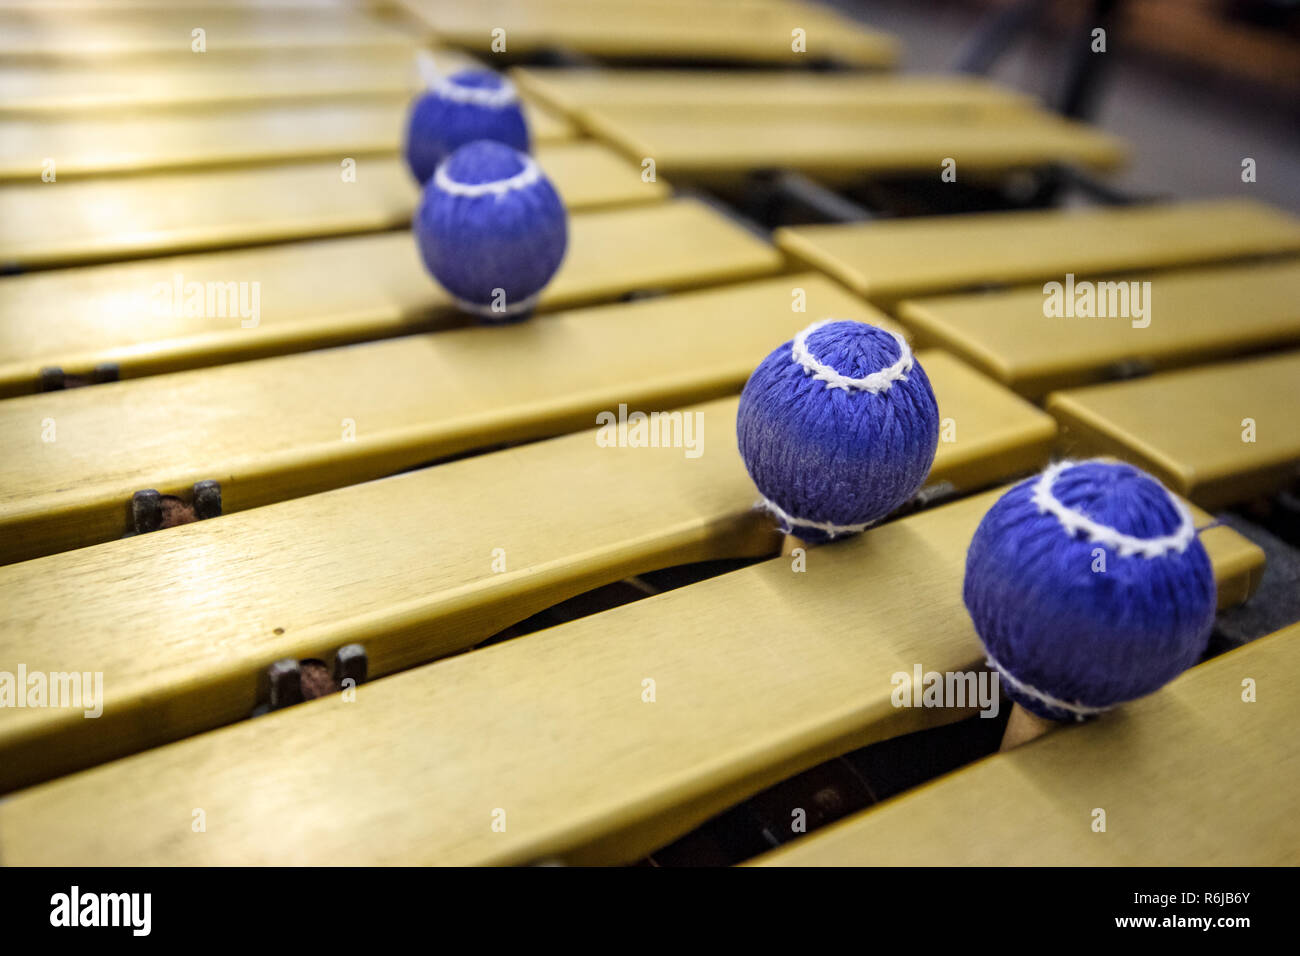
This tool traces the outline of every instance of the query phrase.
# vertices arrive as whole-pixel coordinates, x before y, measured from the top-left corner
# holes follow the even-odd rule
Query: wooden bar
[[[1043,866],[1243,866],[1300,864],[1300,815],[1295,814],[1294,795],[1300,787],[1300,740],[1293,731],[1300,719],[1300,623],[1197,666],[1160,691],[1090,723],[1060,730],[1025,746],[990,757],[757,859],[758,866],[998,865]],[[1105,812],[1105,833],[1093,830],[1098,808]],[[1244,681],[1256,684],[1256,700],[1246,703]]]
[[[344,860],[355,864],[620,863],[635,860],[765,786],[856,746],[963,718],[970,709],[895,708],[892,675],[920,663],[939,672],[979,669],[984,657],[961,602],[961,576],[969,538],[997,490],[880,526],[857,538],[811,550],[803,575],[785,557],[359,687],[354,702],[334,695],[17,793],[0,804],[0,852],[8,864],[300,864]],[[1216,527],[1203,535],[1222,585],[1237,594],[1243,581],[1225,579],[1225,565],[1259,567],[1263,553],[1228,527]],[[186,641],[217,654],[249,654],[249,639],[221,645],[186,630]],[[223,590],[208,588],[192,612],[221,621]],[[684,507],[669,493],[623,512],[629,517]],[[179,551],[197,571],[218,555],[212,548]],[[481,573],[486,576],[492,537],[474,536]],[[5,712],[9,725],[49,716],[48,709]],[[7,575],[51,569],[67,557],[4,570]],[[573,472],[563,470],[561,494],[580,500]],[[206,812],[206,834],[190,832],[192,807]],[[375,542],[372,547],[432,548],[426,542]],[[452,556],[467,547],[453,533],[444,540]],[[263,635],[280,620],[267,618],[252,629]],[[120,586],[138,593],[139,575]],[[78,713],[67,725],[92,725]],[[669,455],[684,471],[695,463]],[[504,811],[505,830],[493,830]]]
[[[418,200],[418,188],[401,159],[394,156],[356,157],[355,181],[344,180],[344,159],[237,169],[0,186],[0,271],[32,269],[397,228],[407,224]],[[575,142],[545,146],[536,152],[540,164],[551,177],[570,211],[657,201],[669,195],[665,181],[643,182],[640,170],[598,143]]]
[[[0,182],[41,182],[47,161],[53,160],[60,181],[120,173],[148,173],[280,162],[338,161],[343,157],[382,157],[401,153],[412,95],[400,93],[308,103],[242,104],[191,111],[147,109],[89,114],[82,112],[52,116],[0,118]],[[573,138],[574,130],[567,121],[532,109],[532,134],[539,145]]]
[[[202,47],[213,52],[257,50],[280,51],[316,48],[355,50],[368,49],[406,56],[421,39],[362,10],[296,9],[271,10],[207,8],[201,10],[111,9],[100,3],[96,10],[61,11],[57,9],[0,9],[0,60],[62,58],[72,61],[118,58],[146,58],[158,56],[201,55],[195,30],[203,30]]]
[[[43,272],[0,281],[0,311],[8,320],[0,329],[0,397],[37,392],[41,369],[52,366],[83,377],[103,363],[116,364],[123,379],[467,324],[471,322],[424,270],[412,236],[405,231]],[[780,270],[782,258],[776,250],[700,202],[682,198],[659,204],[576,213],[571,219],[570,244],[564,263],[538,305],[543,311],[587,305],[638,290],[682,289],[749,278]],[[206,283],[219,283],[220,298],[208,312]],[[199,296],[198,315],[185,313],[194,293]],[[187,295],[188,283],[200,283]]]
[[[1131,460],[1157,475],[1165,484],[1206,508],[1218,508],[1283,488],[1300,476],[1300,350],[1152,376],[1148,378],[1055,393],[1048,400],[1049,411],[1062,423],[1064,448],[1075,454],[1107,453]]]
[[[266,51],[211,51],[201,56],[188,53],[167,59],[82,61],[0,61],[0,116],[38,116],[88,110],[111,111],[144,108],[194,109],[204,107],[326,100],[337,101],[359,97],[417,92],[423,85],[416,67],[416,50],[407,56],[381,50],[344,48]],[[483,65],[461,51],[438,48],[428,52],[443,73]],[[544,120],[554,119],[554,114],[546,110]]]
[[[776,278],[639,302],[562,312],[507,326],[466,328],[0,401],[0,561],[20,560],[118,537],[127,531],[132,493],[146,488],[184,496],[195,481],[217,479],[227,513],[378,477],[464,451],[588,427],[597,412],[626,404],[661,409],[738,391],[759,360],[813,319],[792,309],[792,289],[804,288],[810,314],[889,323],[881,314],[816,274]],[[57,441],[41,441],[46,418],[56,424]],[[347,440],[346,422],[355,422],[355,441]]]
[[[375,7],[382,10],[386,0],[110,0],[114,11],[183,10],[208,10],[247,9],[252,10],[347,9]],[[105,9],[105,0],[0,0],[0,10],[25,10],[58,11],[60,15]]]
[[[830,60],[861,67],[889,67],[899,59],[897,41],[821,5],[769,0],[744,0],[742,4],[700,2],[696,0],[646,0],[633,4],[593,2],[589,0],[500,0],[488,5],[449,0],[401,0],[401,6],[430,29],[439,42],[485,56],[497,52],[512,58],[553,48],[607,58],[726,61],[797,66]],[[493,29],[505,29],[505,50],[493,49]],[[795,30],[803,30],[803,50],[797,49]]]
[[[1069,280],[1059,275],[1060,305],[1049,314],[1049,296],[1040,285],[1001,291],[903,300],[894,312],[922,341],[948,349],[1021,394],[1037,399],[1051,390],[1089,384],[1142,371],[1175,367],[1300,341],[1300,259],[1286,258],[1259,263],[1170,271],[1145,270],[1099,278],[1081,274]],[[1083,302],[1089,315],[1077,315],[1078,303]]]
[[[1050,210],[903,219],[862,224],[793,227],[776,231],[777,244],[797,260],[824,271],[872,301],[886,303],[907,297],[988,285],[1063,279],[1067,271],[1083,276],[1144,269],[1166,268],[1300,251],[1300,220],[1254,201],[1236,199],[1154,204],[1084,210]]]
[[[587,110],[669,109],[691,111],[724,109],[751,120],[811,110],[843,117],[946,116],[969,113],[1008,114],[1026,110],[1036,102],[1028,95],[972,75],[898,75],[855,72],[817,72],[782,70],[723,71],[719,70],[616,69],[597,70],[529,67],[512,69],[511,76],[521,91],[578,122]]]
[[[1054,163],[1072,163],[1104,170],[1120,164],[1125,152],[1120,141],[1098,130],[1042,112],[1024,112],[959,119],[931,117],[866,119],[802,112],[796,115],[728,115],[723,111],[680,114],[672,108],[587,110],[581,118],[586,129],[635,161],[653,157],[658,171],[668,177],[722,180],[753,170],[789,167],[830,181],[903,173],[933,176],[937,183],[946,157],[955,160],[957,175],[981,175]]]

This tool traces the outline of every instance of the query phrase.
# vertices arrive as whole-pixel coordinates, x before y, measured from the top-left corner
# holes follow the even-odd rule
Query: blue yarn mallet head
[[[737,420],[739,448],[748,471],[763,496],[762,506],[772,513],[784,531],[814,543],[862,531],[912,498],[927,478],[937,449],[939,422],[937,404],[927,376],[901,335],[858,321],[829,319],[813,324],[768,355],[749,377],[741,396]]]
[[[432,78],[430,88],[413,103],[408,120],[404,155],[412,172],[421,185],[427,183],[439,164],[464,144],[479,140],[493,140],[525,153],[530,151],[529,132],[516,91],[509,80],[489,70],[465,70],[446,77]]]
[[[981,521],[968,549],[963,598],[992,665],[1011,699],[1033,714],[1052,720],[1081,720],[1154,691],[1197,662],[1206,649],[1216,610],[1216,588],[1211,565],[1187,508],[1155,479],[1132,465],[1097,460],[1060,463],[1012,488],[998,500]]]
[[[567,213],[553,185],[531,157],[497,142],[479,141],[461,147],[440,165],[425,189],[414,222],[414,232],[423,261],[430,272],[463,309],[490,321],[512,321],[531,314],[539,294],[561,265],[567,246]]]

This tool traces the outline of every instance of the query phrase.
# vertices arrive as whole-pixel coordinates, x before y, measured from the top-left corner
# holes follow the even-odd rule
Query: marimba
[[[982,188],[1028,169],[1118,166],[1124,143],[976,76],[895,76],[896,42],[816,5],[780,0],[204,4],[121,0],[117,11],[12,0],[0,12],[0,370],[0,665],[14,693],[0,708],[0,859],[9,864],[352,863],[1298,863],[1300,834],[1291,799],[1300,778],[1300,624],[1277,620],[1273,634],[1207,660],[1149,699],[1003,754],[978,707],[895,707],[893,673],[981,671],[985,662],[960,596],[965,547],[1003,486],[1064,454],[1106,454],[1139,463],[1192,503],[1225,612],[1252,599],[1267,572],[1262,547],[1206,510],[1293,498],[1300,452],[1300,219],[1249,198],[860,218],[863,180],[941,180],[945,162]],[[856,538],[786,557],[736,452],[737,393],[767,351],[821,316],[863,319],[906,335],[931,378],[944,424],[930,482],[907,512]],[[423,271],[407,226],[419,194],[397,153],[421,50],[446,71],[479,62],[508,69],[525,99],[538,158],[570,209],[570,251],[532,320],[504,327],[475,325]],[[1067,277],[1092,289],[1147,282],[1146,315],[1046,315],[1044,285]],[[771,185],[789,175],[814,206],[847,214],[757,221],[722,200]],[[666,441],[602,440],[601,417],[626,423],[628,411],[660,415]],[[1099,806],[1125,840],[1100,839],[1088,823]],[[17,674],[49,680],[37,704]],[[52,705],[76,684],[80,706]]]

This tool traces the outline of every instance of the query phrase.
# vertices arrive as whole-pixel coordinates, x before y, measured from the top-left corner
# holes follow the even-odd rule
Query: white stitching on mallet
[[[433,89],[442,79],[433,56],[427,51],[422,50],[417,52],[416,59],[416,69],[421,81],[426,88]]]
[[[791,356],[793,361],[800,365],[815,378],[825,382],[827,388],[853,389],[875,394],[888,390],[895,381],[905,381],[914,364],[912,352],[902,335],[889,331],[899,346],[900,357],[893,365],[857,379],[847,377],[819,361],[808,348],[807,340],[812,333],[831,323],[848,320],[829,318],[811,324],[794,338]]]
[[[990,655],[986,654],[987,663],[1005,680],[1020,693],[1047,705],[1073,714],[1077,720],[1082,721],[1087,717],[1103,713],[1112,707],[1095,707],[1063,701],[1041,691],[1017,679]]]
[[[503,309],[495,309],[490,306],[471,302],[452,296],[453,300],[458,307],[465,311],[490,319],[497,319],[516,315],[533,309],[539,301],[541,294],[540,292],[521,300],[508,305]]]
[[[1066,506],[1055,497],[1052,491],[1052,484],[1059,475],[1081,463],[1063,460],[1046,468],[1033,488],[1032,499],[1040,513],[1053,513],[1070,537],[1081,531],[1085,533],[1090,541],[1115,550],[1122,556],[1140,555],[1149,559],[1160,557],[1172,551],[1184,552],[1196,534],[1192,515],[1185,505],[1167,489],[1161,486],[1180,518],[1180,525],[1176,532],[1170,535],[1151,538],[1140,538],[1122,533],[1116,529],[1094,521],[1085,515]]]
[[[447,160],[438,166],[435,175],[435,183],[438,188],[451,195],[468,198],[476,198],[492,194],[499,198],[511,192],[523,189],[537,182],[541,176],[540,168],[531,157],[520,154],[525,166],[520,172],[508,178],[496,181],[477,184],[467,184],[452,180],[446,171]]]
[[[832,537],[837,537],[841,535],[860,533],[877,522],[845,525],[837,525],[830,522],[819,522],[795,517],[790,515],[774,502],[764,496],[756,505],[766,510],[785,526],[815,529],[823,532]]]
[[[462,104],[470,104],[492,109],[502,109],[515,104],[518,100],[517,92],[509,80],[502,78],[500,87],[495,89],[477,88],[462,86],[451,77],[440,77],[431,87],[432,91],[443,99]]]

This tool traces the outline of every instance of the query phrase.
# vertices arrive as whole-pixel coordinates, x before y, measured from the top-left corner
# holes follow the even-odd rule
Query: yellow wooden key
[[[1123,146],[1107,133],[1042,112],[1006,116],[974,114],[959,121],[940,117],[876,118],[867,119],[810,111],[791,116],[732,115],[722,112],[680,114],[670,107],[589,109],[582,116],[583,126],[631,158],[654,158],[657,171],[669,176],[724,180],[749,170],[784,167],[831,179],[859,178],[865,175],[907,172],[940,175],[944,158],[955,160],[957,171],[980,174],[1058,162],[1070,162],[1102,169],[1117,165],[1123,157]]]
[[[960,597],[966,547],[979,520],[1000,492],[994,491],[880,526],[858,537],[808,551],[803,574],[788,557],[360,686],[354,699],[324,698],[37,787],[0,802],[0,853],[8,864],[295,863],[517,863],[553,859],[579,863],[621,863],[639,858],[762,788],[850,748],[969,716],[973,708],[895,708],[893,674],[921,665],[941,672],[978,670],[984,657]],[[201,615],[220,634],[229,558],[239,545],[209,538],[210,546],[179,549],[173,586],[195,590],[189,618]],[[1238,594],[1246,581],[1227,568],[1259,569],[1263,553],[1231,529],[1218,526],[1203,535],[1221,585]],[[486,574],[492,537],[450,534],[443,542],[373,540],[376,561],[462,553],[471,538]],[[640,521],[662,509],[674,518],[691,507],[669,487],[664,495],[621,502],[623,520]],[[186,626],[169,633],[214,655],[249,655],[252,635],[220,642]],[[585,506],[582,475],[539,473],[540,485]],[[118,584],[133,601],[146,584],[126,563]],[[10,722],[50,719],[48,709],[0,712]],[[63,566],[62,557],[3,571],[9,576]],[[184,583],[211,566],[220,590]],[[375,618],[393,630],[405,608],[385,608]],[[113,647],[103,620],[83,630]],[[191,832],[192,809],[204,810],[206,833]],[[68,710],[68,731],[96,723]],[[32,748],[22,758],[31,762],[58,751]],[[353,538],[366,538],[365,518],[355,515]],[[298,525],[300,540],[316,539],[323,531]],[[255,632],[263,642],[276,623],[268,617]],[[193,525],[171,540],[213,532]],[[269,560],[269,551],[255,548],[246,560]],[[302,590],[315,565],[298,569]],[[241,586],[259,591],[271,583],[248,580]],[[430,500],[430,513],[453,507]]]
[[[60,180],[123,172],[148,172],[269,162],[323,160],[399,153],[403,146],[412,93],[404,92],[306,103],[238,104],[197,111],[146,109],[80,112],[0,119],[0,181],[41,181],[50,161]],[[573,126],[547,112],[531,109],[531,135],[538,144],[573,139]]]
[[[942,116],[973,112],[1020,113],[1035,102],[1027,94],[969,75],[896,75],[853,72],[819,72],[780,70],[751,70],[747,71],[606,69],[602,70],[527,67],[510,71],[518,87],[549,107],[577,119],[588,109],[670,109],[690,112],[723,109],[752,121],[809,110],[838,116],[873,117]]]
[[[0,58],[58,57],[83,62],[87,59],[194,55],[206,55],[206,51],[259,50],[277,51],[310,48],[373,49],[403,56],[415,46],[418,39],[364,11],[341,9],[205,9],[201,11],[141,9],[111,10],[101,4],[94,10],[63,11],[53,8],[0,10]]]
[[[407,223],[418,199],[418,189],[402,160],[394,156],[355,157],[355,182],[347,159],[227,170],[0,186],[0,267],[8,269],[45,267],[394,228]],[[661,200],[670,192],[662,179],[644,182],[639,168],[595,142],[572,142],[541,147],[536,156],[571,211]]]
[[[376,12],[383,11],[383,3],[372,0],[113,0],[113,11],[128,11],[134,13],[159,10],[200,10],[224,9],[257,11],[269,8],[282,8],[291,10],[314,9],[378,8]],[[0,10],[27,11],[56,11],[61,15],[104,9],[103,0],[0,0]]]
[[[78,110],[108,110],[154,107],[181,109],[221,105],[340,99],[414,92],[422,87],[415,56],[368,48],[261,51],[212,50],[200,56],[189,53],[167,59],[112,59],[91,62],[0,60],[0,115],[46,115]],[[440,72],[451,72],[483,65],[461,51],[438,48],[428,51]],[[550,122],[555,114],[545,110],[541,120]]]
[[[36,392],[41,368],[57,367],[70,375],[88,375],[95,366],[112,362],[126,378],[470,323],[425,271],[410,233],[404,231],[36,273],[0,281],[0,357],[0,396]],[[675,289],[736,280],[778,271],[783,259],[776,250],[700,202],[684,198],[659,204],[575,213],[570,222],[569,248],[559,273],[543,293],[540,310],[589,304],[637,290]]]
[[[891,66],[898,58],[897,42],[823,6],[772,0],[745,0],[739,7],[734,3],[702,3],[697,0],[653,0],[632,4],[592,2],[588,0],[499,0],[491,5],[469,4],[453,0],[401,0],[401,6],[428,25],[440,42],[464,47],[473,53],[502,53],[513,56],[557,47],[600,57],[642,59],[713,60],[795,65],[832,59],[859,66]],[[505,29],[503,38],[493,34],[494,29]]]
[[[1157,375],[1148,378],[1055,393],[1048,400],[1049,411],[1064,425],[1063,443],[1073,454],[1110,453],[1132,460],[1159,477],[1165,484],[1207,508],[1216,508],[1284,487],[1300,473],[1300,350]],[[1249,321],[1249,308],[1233,318]]]
[[[1064,729],[1010,752],[998,754],[757,859],[758,866],[944,865],[1187,866],[1297,865],[1300,861],[1300,816],[1295,813],[1294,796],[1300,785],[1300,740],[1293,731],[1300,719],[1300,625],[1295,625],[1195,667],[1158,692],[1088,724]]]
[[[306,104],[243,105],[214,108],[200,112],[147,109],[129,111],[0,119],[0,181],[26,180],[40,183],[43,166],[53,160],[56,175],[65,180],[103,173],[139,172],[277,161],[300,161],[396,152],[400,148],[409,96],[388,94],[377,97]]]
[[[11,769],[7,786],[93,763],[248,716],[256,702],[261,669],[281,656],[330,658],[338,646],[362,640],[370,655],[372,675],[386,673],[459,650],[564,598],[628,575],[703,559],[763,554],[776,548],[771,522],[753,510],[757,495],[735,450],[735,397],[679,413],[653,429],[657,447],[640,448],[591,431],[204,522],[0,569],[0,587],[7,609],[0,618],[0,659],[22,661],[30,670],[70,659],[105,675],[108,696],[104,718],[88,721],[49,711],[0,723],[0,765]],[[943,353],[924,351],[919,357],[933,383],[942,415],[955,420],[954,441],[939,444],[930,488],[969,491],[1043,465],[1056,432],[1050,418]],[[648,407],[610,400],[607,410],[617,418]]]
[[[129,502],[137,489],[184,494],[198,480],[219,480],[226,512],[236,511],[379,476],[459,452],[588,426],[596,412],[627,402],[661,408],[736,391],[765,354],[817,317],[832,316],[889,324],[880,313],[820,276],[808,273],[640,302],[563,312],[515,325],[461,329],[0,401],[0,560],[18,560],[121,536],[128,528]],[[797,288],[804,290],[810,315],[793,311]],[[56,441],[42,440],[50,420],[56,428]]]
[[[894,313],[925,342],[944,346],[1022,394],[1036,398],[1053,389],[1100,381],[1139,370],[1184,365],[1271,345],[1300,342],[1300,258],[1179,271],[1139,271],[1101,278],[1082,274],[1071,279],[1057,278],[1059,307],[1052,304],[1054,291],[1035,286],[1004,291],[912,299],[901,302]],[[1078,315],[1079,303],[1089,314]]]
[[[1068,271],[1080,276],[1187,265],[1300,250],[1300,220],[1251,200],[1213,200],[1085,210],[1050,210],[903,219],[863,224],[795,227],[777,230],[777,244],[801,262],[825,271],[871,301],[888,302],[905,297],[996,283],[1063,280]]]

